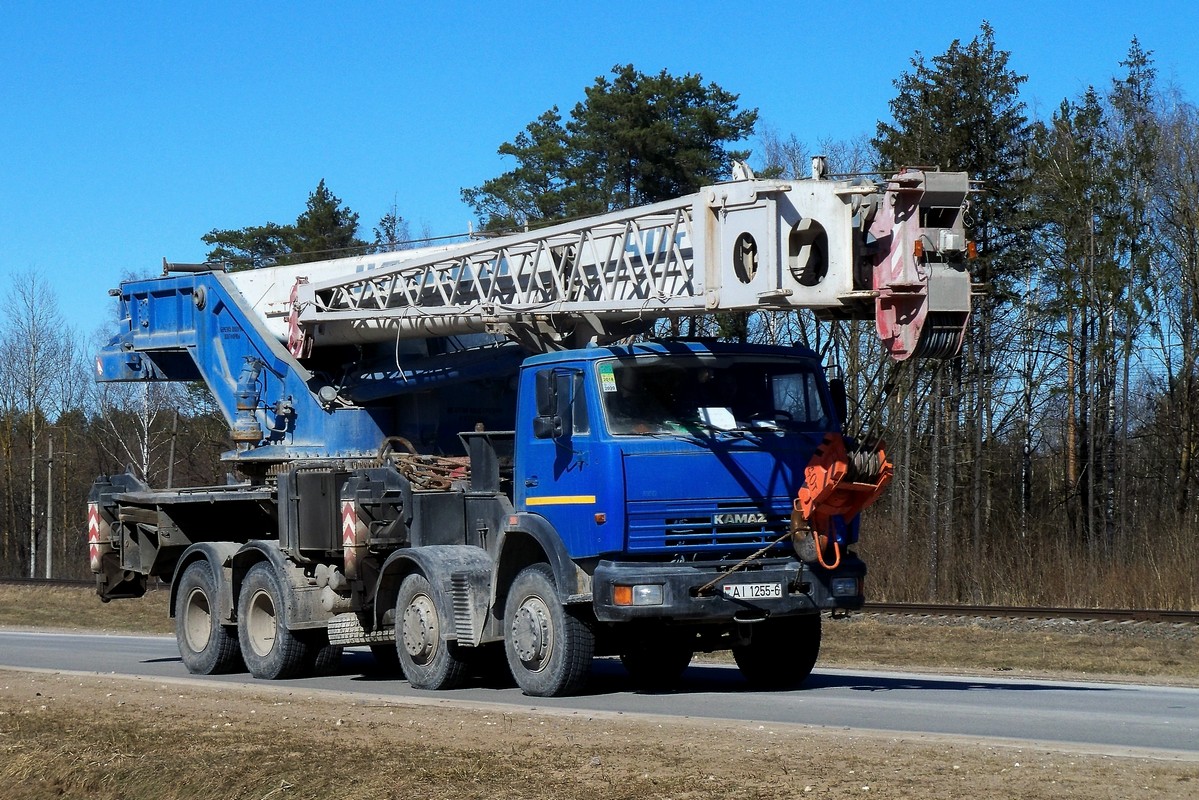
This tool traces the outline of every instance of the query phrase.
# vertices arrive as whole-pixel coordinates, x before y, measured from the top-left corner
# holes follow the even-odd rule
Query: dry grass
[[[0,794],[9,800],[61,797],[94,800],[169,800],[173,798],[455,798],[705,798],[855,797],[908,798],[1166,798],[1192,796],[1199,790],[1199,764],[1054,751],[1033,747],[922,737],[913,740],[832,730],[695,720],[629,719],[617,716],[474,710],[278,688],[182,687],[152,680],[0,672]]]
[[[942,541],[935,593],[930,592],[928,543],[923,539],[907,536],[892,527],[887,517],[880,514],[862,524],[871,531],[856,548],[869,566],[868,594],[873,600],[898,602],[955,601],[979,604],[1030,606],[1199,610],[1199,584],[1194,577],[1199,571],[1199,532],[1168,526],[1142,532],[1131,541],[1147,544],[1125,551],[1110,553],[1094,550],[1081,543],[1069,541],[1058,529],[1031,531],[1027,537],[984,543],[976,554],[969,541]]]
[[[1063,621],[1013,621],[957,619],[935,620],[901,617],[861,616],[825,623],[820,666],[883,667],[898,669],[924,669],[985,674],[994,672],[1164,682],[1199,686],[1199,629],[1194,626],[1100,624]]]
[[[93,589],[85,587],[43,586],[34,584],[0,584],[0,627],[19,627],[55,630],[113,633],[173,633],[173,623],[169,616],[169,589],[151,589],[143,598],[102,603]]]

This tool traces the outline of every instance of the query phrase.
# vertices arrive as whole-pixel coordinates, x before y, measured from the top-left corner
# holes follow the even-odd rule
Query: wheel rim
[[[538,672],[545,668],[553,656],[554,630],[550,609],[544,600],[535,594],[524,599],[514,616],[511,626],[511,639],[516,654],[523,666],[531,672]]]
[[[199,588],[194,588],[186,597],[183,610],[183,627],[186,644],[194,652],[199,653],[204,651],[210,641],[212,619],[210,606],[205,592]]]
[[[264,657],[271,652],[277,635],[277,620],[274,603],[269,593],[263,590],[258,590],[252,596],[247,614],[247,632],[250,646],[258,656]]]
[[[423,594],[417,594],[404,610],[402,629],[402,642],[406,652],[416,664],[425,664],[430,661],[440,636],[436,609],[430,597]]]

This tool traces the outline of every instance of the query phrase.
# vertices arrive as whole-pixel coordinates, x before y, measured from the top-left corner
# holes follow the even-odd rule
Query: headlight
[[[860,586],[859,579],[855,577],[833,578],[830,584],[831,594],[835,597],[855,597],[860,594]]]
[[[664,587],[660,584],[643,584],[639,585],[615,585],[613,592],[613,603],[618,606],[645,606],[662,605],[664,601]]]

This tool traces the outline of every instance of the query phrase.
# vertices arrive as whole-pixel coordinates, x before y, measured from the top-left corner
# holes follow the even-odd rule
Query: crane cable
[[[932,391],[948,357],[932,356],[938,363],[930,370],[920,365],[907,362],[928,360],[920,357],[898,361],[883,359],[867,382],[867,386],[880,386],[880,390],[866,403],[857,404],[854,413],[842,421],[842,434],[835,443],[844,464],[838,483],[844,479],[852,483],[875,484],[875,498],[889,478],[893,468],[884,455],[884,444],[880,434],[883,424],[884,410],[893,399],[910,409],[923,407],[923,399],[912,405],[913,396],[917,395],[917,387],[923,385],[919,395]],[[801,523],[806,523],[807,534],[811,536],[815,560],[822,568],[832,571],[840,565],[842,558],[841,543],[829,526],[833,509],[854,514],[864,506],[841,506],[838,501],[823,500],[834,504],[819,513],[811,498],[805,502],[802,489],[793,514],[792,533],[797,536],[802,530]],[[827,351],[840,352],[840,345],[831,343]],[[831,564],[824,554],[831,544],[832,554]],[[818,496],[824,497],[827,487],[816,490]],[[836,363],[836,368],[843,376],[844,370]],[[920,380],[924,375],[931,376],[927,381]],[[843,445],[852,441],[851,448]],[[826,440],[826,446],[834,446]]]

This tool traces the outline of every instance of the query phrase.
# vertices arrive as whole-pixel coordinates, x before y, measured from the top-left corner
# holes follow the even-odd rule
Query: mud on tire
[[[525,694],[533,696],[563,696],[577,693],[586,684],[595,647],[594,633],[587,622],[562,605],[558,597],[551,568],[547,564],[539,563],[527,567],[518,574],[508,593],[504,610],[505,649],[512,676]]]
[[[414,573],[407,576],[401,584],[396,603],[396,649],[400,665],[411,686],[415,688],[437,690],[455,688],[467,678],[468,665],[456,642],[442,640],[441,635],[442,628],[452,623],[441,618],[431,585],[424,575]]]
[[[289,630],[288,625],[285,586],[270,562],[262,561],[250,568],[245,577],[239,594],[238,613],[238,635],[244,660],[248,669],[255,677],[272,680],[296,677],[309,673],[314,668],[317,656],[318,643],[311,637]]]
[[[238,637],[232,628],[221,624],[219,617],[219,584],[208,561],[200,560],[188,565],[179,581],[175,619],[175,634],[182,660],[190,673],[207,675],[240,671],[244,668]]]

